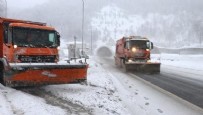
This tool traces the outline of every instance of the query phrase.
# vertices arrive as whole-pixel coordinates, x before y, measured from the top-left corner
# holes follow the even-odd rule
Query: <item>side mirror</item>
[[[153,42],[149,42],[151,43],[151,49],[153,49]]]
[[[8,42],[8,31],[6,30],[4,30],[3,35],[4,40],[3,38],[4,42],[5,43],[7,44]]]
[[[59,32],[56,32],[57,42],[58,46],[60,46],[60,36]]]
[[[126,41],[124,44],[124,48],[126,48]]]
[[[129,46],[129,42],[125,42],[124,44],[124,48],[128,50],[130,50]]]

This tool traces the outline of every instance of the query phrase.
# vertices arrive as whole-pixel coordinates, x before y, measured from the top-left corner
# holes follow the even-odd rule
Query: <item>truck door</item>
[[[3,43],[4,41],[3,48],[3,56],[7,58],[9,62],[10,61],[11,61],[13,57],[13,53],[11,52],[13,52],[12,41],[12,34],[11,36],[12,32],[12,30],[13,29],[9,28],[9,24],[8,23],[4,23],[3,26]]]

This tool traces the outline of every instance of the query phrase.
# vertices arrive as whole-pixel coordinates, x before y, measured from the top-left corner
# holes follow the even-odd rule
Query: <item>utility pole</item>
[[[74,59],[76,63],[76,39],[77,39],[75,35],[74,38]]]
[[[82,0],[82,56],[83,54],[83,42],[84,34],[83,36],[84,32],[84,13],[85,15],[84,8],[84,0]]]
[[[5,17],[7,17],[7,1],[5,0]]]
[[[117,32],[117,28],[118,27],[114,28],[114,36],[116,40],[117,38],[117,34],[116,36]]]
[[[92,46],[93,45],[92,42],[92,26],[91,29],[91,55],[93,55]]]

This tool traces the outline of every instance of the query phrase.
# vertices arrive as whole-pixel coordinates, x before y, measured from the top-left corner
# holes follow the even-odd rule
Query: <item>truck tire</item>
[[[117,65],[118,68],[122,68],[122,59],[119,58]]]
[[[123,72],[127,72],[126,66],[125,63],[125,59],[121,59],[121,68],[125,71]]]
[[[0,70],[0,82],[3,86],[4,85],[3,72],[3,70]]]
[[[125,64],[124,63],[125,60],[123,59],[121,59],[121,68],[124,68]]]
[[[82,85],[86,85],[87,86],[88,85],[87,80],[80,80],[80,84]]]
[[[128,72],[128,70],[125,64],[124,63],[124,68],[123,66],[124,72]]]
[[[3,72],[4,66],[2,62],[0,62],[0,82],[3,86],[4,84],[4,73]]]

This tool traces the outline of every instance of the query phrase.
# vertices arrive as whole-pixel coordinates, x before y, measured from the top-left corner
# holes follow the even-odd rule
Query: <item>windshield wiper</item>
[[[19,46],[25,47],[29,47],[29,45],[27,44],[20,44]]]
[[[29,44],[29,47],[37,47],[35,45],[31,44]]]

